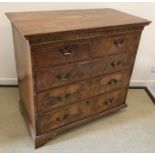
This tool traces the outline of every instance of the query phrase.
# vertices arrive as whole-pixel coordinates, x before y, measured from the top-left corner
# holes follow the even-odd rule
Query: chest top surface
[[[148,20],[138,17],[122,12],[116,10],[105,8],[107,9],[99,9],[77,10],[73,10],[51,11],[29,12],[14,12],[6,13],[7,16],[11,22],[18,30],[23,36],[27,36],[43,34],[68,31],[77,30],[96,28],[102,28],[125,25],[135,25],[140,24],[145,25],[151,23]]]

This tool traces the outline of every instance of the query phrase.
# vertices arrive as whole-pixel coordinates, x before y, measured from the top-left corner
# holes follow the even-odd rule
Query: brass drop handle
[[[114,79],[111,79],[108,83],[108,85],[112,86],[116,84],[117,84],[118,80]]]
[[[65,95],[61,97],[62,96],[56,97],[59,101],[64,101],[72,95],[73,94],[66,93]]]
[[[71,46],[64,46],[64,47],[59,49],[59,51],[65,56],[73,54],[72,53],[73,47]]]
[[[64,113],[62,117],[57,117],[56,119],[57,121],[61,121],[67,119],[69,116],[69,114],[65,113],[65,115]]]
[[[107,106],[111,106],[113,103],[113,98],[111,98],[107,100],[103,103],[106,104]]]
[[[54,104],[52,105],[56,104],[61,101],[64,101],[68,98],[72,96],[72,94],[65,94],[65,95],[61,97],[62,96],[49,96],[48,94],[46,101],[47,104]]]
[[[114,69],[120,66],[121,65],[121,61],[115,61],[117,62],[112,62],[111,65]]]
[[[87,65],[92,69],[94,68],[95,64],[95,62],[92,62]]]
[[[57,101],[64,101],[68,99],[70,99],[74,98],[72,99],[77,98],[80,96],[80,92],[81,91],[77,90],[73,93],[66,93],[62,96],[59,96],[55,97],[59,100]]]
[[[114,42],[115,46],[119,47],[123,47],[122,46],[124,43],[124,39],[122,38],[121,38],[114,40]]]
[[[59,81],[65,81],[69,79],[67,78],[69,78],[71,73],[65,73],[57,75],[57,79],[61,80]]]
[[[66,93],[61,96],[53,96],[47,95],[46,98],[46,104],[53,104],[54,105],[60,102],[63,102],[67,100],[68,99],[74,98],[78,98],[80,96],[80,92],[78,91],[77,91],[73,93]]]

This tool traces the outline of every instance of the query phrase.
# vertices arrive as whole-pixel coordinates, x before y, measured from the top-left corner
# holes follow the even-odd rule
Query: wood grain
[[[61,88],[50,89],[50,90],[39,93],[38,92],[37,99],[37,108],[39,112],[45,112],[49,111],[54,108],[57,107],[63,106],[71,103],[79,101],[86,98],[100,94],[116,89],[127,86],[129,75],[128,76],[128,71],[123,71],[119,72],[107,75],[80,82],[70,85],[61,87]]]
[[[90,9],[88,10],[70,10],[56,11],[24,12],[18,12],[6,13],[6,14],[10,20],[24,36],[40,34],[55,32],[70,31],[72,30],[87,29],[102,27],[110,27],[124,25],[144,24],[145,25],[149,23],[149,21],[145,19],[138,17],[122,12],[111,9]]]
[[[41,69],[36,73],[36,88],[38,92],[41,91],[69,84],[90,78],[111,73],[125,69],[130,68],[133,63],[135,57],[135,53],[132,53],[128,52],[130,53],[126,53],[120,54],[107,56],[100,58],[87,61],[77,62],[79,63],[60,65],[62,66],[49,67]]]
[[[12,26],[13,35],[14,43],[15,54],[16,64],[17,73],[19,89],[20,99],[21,100],[20,103],[22,102],[30,122],[31,122],[33,128],[35,131],[35,108],[34,93],[35,91],[33,86],[34,86],[33,76],[32,69],[31,59],[31,55],[28,42],[25,41],[23,37],[19,34],[17,30]]]
[[[145,25],[151,23],[148,20],[111,9],[91,9],[89,10],[47,11],[37,12],[22,12],[6,13],[12,25],[18,79],[20,95],[20,104],[21,110],[28,124],[36,148],[41,146],[49,140],[62,132],[78,126],[90,121],[101,117],[107,114],[126,107],[125,101],[127,95],[127,91],[131,76],[142,31]]]

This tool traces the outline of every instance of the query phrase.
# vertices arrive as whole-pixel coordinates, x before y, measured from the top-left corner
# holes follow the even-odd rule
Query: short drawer
[[[129,77],[130,71],[121,71],[123,72],[119,72],[112,74],[107,75],[102,77],[96,78],[92,81],[94,82],[89,82],[92,83],[93,87],[92,90],[93,88],[93,94],[97,95],[100,94],[113,90],[123,87],[127,86],[129,81]]]
[[[69,124],[77,120],[79,115],[79,105],[77,104],[72,104],[74,105],[67,106],[56,111],[52,111],[47,113],[41,114],[39,116],[38,127],[39,133],[43,133],[49,130],[55,129],[62,126]]]
[[[119,54],[117,55],[105,56],[105,57],[90,61],[86,61],[72,64],[68,64],[61,66],[56,67],[52,67],[45,69],[39,70],[41,71],[36,72],[36,85],[37,91],[40,91],[68,84],[89,78],[105,74],[110,73],[124,69],[132,66],[135,56],[135,54],[127,53],[123,54]]]
[[[95,54],[94,52],[95,57],[99,57],[102,56],[109,54],[124,52],[136,52],[139,41],[140,35],[138,34],[130,34],[132,35],[124,36],[115,37],[107,38],[100,38],[96,39],[95,44]]]
[[[127,89],[122,89],[115,91],[101,95],[96,98],[95,105],[94,110],[95,108],[95,113],[97,113],[105,111],[109,109],[115,108],[116,107],[122,104],[126,104],[124,103],[125,99],[125,96],[127,92]]]
[[[107,92],[113,90],[123,87],[125,87],[128,83],[129,77],[129,73],[125,71],[120,71],[122,72],[119,72],[111,74],[104,76],[99,77],[85,81],[84,81],[70,85],[61,87],[59,88],[52,89],[48,91],[42,92],[37,94],[37,108],[39,112],[44,112],[49,111],[53,108],[68,104],[69,103],[77,102],[77,101],[93,96]]]
[[[84,40],[80,41],[74,41],[66,42],[52,43],[48,43],[32,45],[31,44],[33,64],[34,68],[38,68],[42,66],[50,66],[54,65],[67,63],[75,61],[89,59],[90,56],[92,52],[92,41],[88,40]]]
[[[126,96],[127,89],[120,89],[118,90],[109,92],[102,95],[96,96],[95,98],[91,98],[87,100],[83,101],[79,103],[80,107],[80,118],[82,119],[98,113],[103,112],[110,109],[114,108],[122,104],[124,104],[125,94]]]

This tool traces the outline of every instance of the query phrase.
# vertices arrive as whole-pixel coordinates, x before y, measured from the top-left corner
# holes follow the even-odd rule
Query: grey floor
[[[155,86],[149,86],[148,88],[153,96],[155,97]]]
[[[65,133],[50,141],[45,145],[38,149],[34,149],[32,140],[30,136],[23,118],[20,113],[18,106],[18,101],[19,97],[17,88],[0,88],[0,152],[155,152],[155,106],[150,99],[144,90],[129,90],[127,100],[128,107],[120,111],[93,122],[87,124],[77,128]]]

